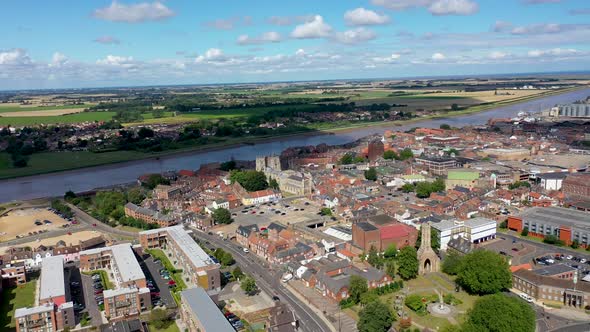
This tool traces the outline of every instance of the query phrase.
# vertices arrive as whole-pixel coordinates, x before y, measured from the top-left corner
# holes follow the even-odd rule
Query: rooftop
[[[141,268],[129,243],[125,243],[107,247],[86,250],[79,253],[82,255],[98,254],[106,251],[110,251],[113,259],[117,268],[117,270],[122,282],[129,282],[141,279],[145,279],[145,276]]]
[[[522,212],[519,216],[525,221],[548,223],[573,227],[582,228],[590,230],[590,214],[586,212],[570,209],[558,207],[548,207],[544,208],[540,207],[533,207]]]
[[[181,296],[188,305],[188,308],[193,316],[198,319],[202,326],[204,331],[227,332],[234,332],[234,329],[215,304],[203,289],[198,287],[187,289],[181,292]]]
[[[40,291],[39,298],[43,300],[55,297],[65,296],[64,264],[63,256],[53,256],[47,257],[42,260],[42,265],[40,283]]]
[[[546,276],[552,276],[568,272],[572,272],[576,271],[576,269],[571,267],[564,264],[554,264],[556,265],[552,265],[544,267],[540,269],[535,270],[533,271],[539,275]]]
[[[49,304],[45,304],[47,305],[36,306],[38,307],[26,308],[18,308],[15,310],[14,317],[17,318],[23,317],[28,315],[37,314],[45,312],[49,312],[53,311],[53,305]]]

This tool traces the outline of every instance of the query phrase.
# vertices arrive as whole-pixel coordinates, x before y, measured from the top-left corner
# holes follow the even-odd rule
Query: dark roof
[[[293,312],[289,309],[287,305],[280,303],[271,308],[269,314],[269,327],[271,331],[282,332],[288,332],[295,331],[295,327],[297,320]]]
[[[467,254],[471,252],[473,250],[473,246],[471,242],[461,237],[457,237],[459,238],[454,238],[449,241],[447,245],[448,247],[453,249],[463,254]]]
[[[287,228],[279,224],[273,222],[269,224],[267,228],[270,232],[270,230],[275,230],[279,232],[286,229]]]
[[[564,172],[555,172],[551,173],[547,173],[539,174],[535,175],[539,178],[544,179],[565,179],[568,175],[570,173]]]
[[[373,225],[369,223],[363,222],[362,222],[355,223],[355,225],[362,230],[366,232],[367,231],[373,231],[378,229]]]
[[[573,280],[566,279],[562,279],[551,277],[539,275],[533,271],[528,270],[524,269],[520,269],[512,273],[513,275],[519,278],[527,281],[537,286],[541,286],[543,285],[566,289],[573,289],[574,285]],[[583,282],[579,282],[575,286],[576,290],[582,291],[590,294],[590,283]]]
[[[245,237],[249,237],[249,235],[253,232],[258,232],[259,230],[259,229],[257,225],[247,225],[249,226],[240,225],[235,232]]]
[[[375,225],[380,226],[385,225],[391,223],[395,221],[391,216],[385,214],[382,214],[378,215],[372,216],[368,218],[370,222],[374,223]]]
[[[573,268],[564,264],[555,264],[553,265],[547,266],[540,269],[534,270],[537,274],[544,276],[552,276],[568,272],[572,272],[577,270]]]

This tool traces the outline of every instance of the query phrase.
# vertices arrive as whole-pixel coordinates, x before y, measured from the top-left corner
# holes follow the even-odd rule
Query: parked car
[[[249,253],[249,249],[247,248],[243,248],[243,252],[245,253]]]

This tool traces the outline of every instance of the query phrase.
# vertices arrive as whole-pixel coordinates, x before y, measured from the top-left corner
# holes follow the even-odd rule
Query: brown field
[[[82,241],[90,239],[101,235],[101,233],[94,231],[82,231],[80,232],[76,232],[71,235],[66,235],[48,238],[36,241],[27,242],[17,246],[19,247],[23,247],[27,246],[32,247],[37,247],[41,245],[48,246],[54,246],[59,241],[64,241],[68,245],[75,245]],[[10,246],[0,247],[0,255],[3,255]]]
[[[34,208],[32,209],[21,209],[12,211],[0,218],[0,242],[15,239],[17,235],[22,235],[29,236],[29,232],[38,232],[42,230],[46,230],[48,231],[60,229],[62,225],[69,223],[59,216],[49,210],[40,208]],[[52,224],[45,224],[38,226],[34,224],[37,219],[42,222],[45,220],[49,220]]]
[[[11,112],[1,113],[1,117],[27,117],[50,116],[57,116],[70,114],[79,113],[85,110],[85,108],[71,108],[69,109],[59,109],[51,110],[29,111],[23,111]]]

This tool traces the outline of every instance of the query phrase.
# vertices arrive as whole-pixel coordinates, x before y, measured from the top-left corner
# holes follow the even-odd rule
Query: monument
[[[430,272],[438,272],[440,269],[440,259],[431,247],[431,227],[429,223],[424,223],[421,227],[421,244],[417,252],[417,256],[419,263],[419,275],[423,275]]]

